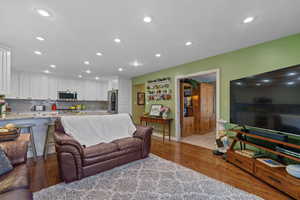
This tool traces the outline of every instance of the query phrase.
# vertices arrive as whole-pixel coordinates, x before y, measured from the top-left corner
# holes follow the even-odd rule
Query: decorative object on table
[[[150,102],[151,101],[170,100],[172,97],[172,89],[170,88],[171,86],[171,78],[169,77],[164,77],[166,78],[162,78],[148,81],[147,86],[147,98]]]
[[[137,105],[145,105],[145,93],[143,92],[138,92],[137,95]]]
[[[152,104],[150,110],[150,116],[160,117],[161,115],[161,109],[163,105],[159,104]]]
[[[13,169],[13,165],[12,167],[10,160],[7,157],[3,149],[0,146],[0,176],[12,170]]]
[[[268,158],[257,158],[259,159],[255,159],[269,166],[269,167],[273,167],[275,168],[280,167],[284,167],[286,166],[272,159]]]
[[[221,130],[216,132],[216,149],[212,152],[216,155],[222,155],[226,152],[229,147],[229,143],[227,134],[226,130]]]
[[[16,129],[15,125],[10,123],[11,124],[8,124],[1,128],[0,126],[0,142],[14,140],[19,137],[19,132],[17,128]]]
[[[300,165],[298,164],[294,164],[292,165],[288,165],[286,168],[287,173],[291,175],[292,176],[297,177],[295,178],[300,178]]]
[[[162,106],[160,110],[162,118],[165,119],[169,118],[168,117],[169,111],[170,113],[170,108],[166,106]]]

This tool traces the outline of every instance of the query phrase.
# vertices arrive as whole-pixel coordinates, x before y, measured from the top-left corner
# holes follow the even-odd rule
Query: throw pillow
[[[7,157],[3,149],[0,146],[0,176],[12,170],[13,169],[13,165],[12,167],[10,160]]]

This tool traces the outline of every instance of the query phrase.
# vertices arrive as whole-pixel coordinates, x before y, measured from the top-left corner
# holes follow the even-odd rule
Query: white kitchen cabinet
[[[117,77],[115,77],[111,78],[108,82],[108,90],[114,90],[119,89],[119,81]]]
[[[97,100],[103,101],[107,101],[108,89],[108,81],[102,81],[98,83],[97,86]]]
[[[48,99],[57,100],[57,91],[65,91],[69,90],[73,92],[76,91],[77,93],[78,100],[99,101],[107,101],[108,90],[115,89],[119,87],[115,85],[118,83],[118,79],[104,80],[99,80],[99,81],[69,78],[58,76],[49,75],[40,73],[33,73],[29,72],[17,71],[13,70],[12,75],[11,92],[6,96],[9,98],[32,99]],[[122,102],[129,103],[125,101]]]
[[[58,80],[57,78],[53,76],[49,76],[48,79],[48,98],[52,99],[53,100],[57,99],[58,95],[57,96],[58,86]]]
[[[11,98],[15,99],[20,98],[19,83],[19,73],[13,73],[12,71],[11,76],[11,82],[10,91],[8,95],[6,95],[7,98]]]
[[[92,101],[96,100],[97,98],[97,82],[93,81],[88,81],[90,80],[86,81],[85,90],[85,100]]]
[[[0,95],[3,94],[7,95],[8,94],[10,93],[11,73],[11,53],[9,49],[8,48],[0,47]]]
[[[30,93],[30,97],[33,99],[48,99],[48,77],[47,75],[39,74],[32,74],[31,76],[30,85],[31,83]]]
[[[21,72],[23,73],[20,73],[19,78],[19,84],[20,98],[25,99],[31,98],[31,77],[30,73],[25,72]]]

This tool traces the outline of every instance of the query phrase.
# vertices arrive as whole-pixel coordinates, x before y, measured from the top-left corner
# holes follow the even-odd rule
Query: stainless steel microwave
[[[68,100],[72,101],[77,100],[77,92],[63,91],[58,91],[58,100]]]

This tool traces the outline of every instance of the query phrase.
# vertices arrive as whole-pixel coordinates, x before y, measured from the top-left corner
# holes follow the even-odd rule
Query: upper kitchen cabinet
[[[20,98],[25,99],[27,99],[31,98],[31,74],[26,72],[22,72],[20,73],[19,74],[19,92]],[[15,73],[14,71],[13,73]]]
[[[11,72],[11,53],[10,49],[3,47],[0,46],[0,94],[2,94],[6,95],[10,93]]]
[[[19,79],[19,74],[12,71],[11,73],[11,77],[10,92],[5,96],[8,98],[20,98],[20,89],[19,84],[20,86]]]
[[[119,89],[119,82],[118,77],[111,77],[108,82],[108,90],[114,90]]]

